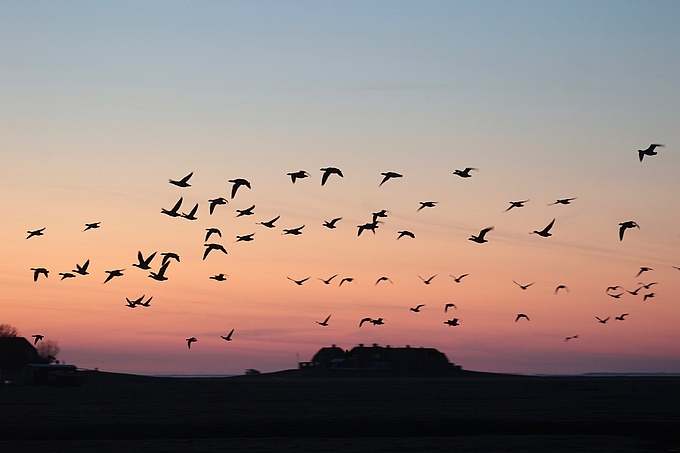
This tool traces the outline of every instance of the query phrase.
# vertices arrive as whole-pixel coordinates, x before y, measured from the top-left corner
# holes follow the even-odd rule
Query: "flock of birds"
[[[157,281],[166,281],[168,268],[174,262],[180,263],[180,256],[173,252],[162,252],[160,263],[155,271],[152,265],[158,253],[154,252],[147,256],[138,250],[137,261],[131,265],[148,273],[148,277]],[[635,290],[628,290],[619,285],[607,287],[606,295],[618,299],[627,293],[632,296],[642,296],[643,302],[657,295],[649,289],[657,282],[641,283]],[[220,229],[212,227],[206,229],[202,259],[206,260],[213,252],[227,254],[226,248],[214,239],[223,237]],[[198,219],[198,202],[186,212],[181,209],[184,201],[181,196],[170,209],[161,208],[160,213],[166,216],[194,221]],[[386,209],[371,213],[371,221],[357,226],[357,237],[370,230],[374,235],[389,213]],[[89,275],[90,259],[81,264],[75,264],[75,269],[58,273],[62,280]],[[132,309],[150,307],[153,297],[142,296],[135,298],[126,298],[125,306]],[[238,178],[229,180],[232,185],[230,197],[232,201],[243,188],[252,189],[248,179]],[[344,178],[342,171],[334,167],[321,168],[321,187],[333,176]],[[495,228],[491,226],[482,229],[468,238],[472,242],[483,244],[489,241],[488,235]],[[338,286],[355,281],[353,277],[339,277],[339,273],[326,278],[316,278],[328,286],[338,277]],[[635,221],[629,220],[619,223],[618,234],[619,240],[623,241],[626,230],[640,227]],[[217,207],[228,204],[229,200],[223,197],[208,199],[209,215],[213,215]],[[191,187],[192,172],[180,179],[169,179],[169,184],[181,188]],[[552,236],[551,231],[555,224],[555,218],[545,226],[529,233],[545,238]],[[657,155],[656,149],[665,145],[652,143],[647,149],[638,150],[639,160],[643,161],[644,157]],[[104,285],[115,278],[123,277],[125,269],[105,269]],[[380,187],[389,181],[404,177],[400,173],[389,171],[381,173]],[[287,173],[293,183],[312,176],[306,170],[301,170]],[[33,281],[37,282],[41,276],[48,279],[50,271],[43,267],[32,267]],[[366,323],[378,326],[386,324],[384,318],[363,317],[359,322],[359,328]],[[453,174],[462,178],[472,178],[472,171],[478,172],[478,168],[468,167],[455,170]],[[504,212],[525,207],[530,199],[511,201]],[[294,228],[282,229],[282,235],[302,235],[305,224]],[[268,229],[274,229],[280,216],[255,223]],[[343,217],[337,217],[330,220],[324,220],[322,225],[331,230],[336,229]],[[236,217],[253,216],[256,205],[243,209],[236,209]],[[28,231],[27,240],[45,235],[46,227]],[[410,230],[398,230],[396,239],[408,238],[415,239],[416,235]],[[578,198],[572,197],[555,200],[547,205],[569,205]],[[436,208],[438,201],[421,201],[417,210]],[[236,242],[249,242],[254,240],[255,233],[236,236]],[[311,276],[299,279],[286,276],[293,284],[301,286],[310,280]],[[101,228],[101,222],[86,223],[83,232]],[[220,272],[207,278],[217,281],[226,281],[229,276]],[[455,327],[460,325],[460,320],[456,317],[443,321],[446,326]],[[418,276],[425,285],[430,285],[438,274],[427,277]],[[375,281],[374,286],[384,282],[392,284],[392,280],[386,276],[381,276]],[[561,291],[569,293],[567,285],[558,285],[553,292],[555,296]],[[523,291],[528,290],[535,282],[524,284],[512,280]],[[330,313],[323,321],[315,321],[319,326],[328,327],[331,317]],[[517,313],[515,322],[522,320],[531,321],[526,313]],[[456,283],[460,283],[468,274],[450,275]],[[419,304],[408,309],[418,314],[426,304]],[[226,335],[219,335],[224,341],[232,341],[233,329]],[[612,317],[596,317],[597,323],[606,324]],[[198,339],[193,336],[185,340],[189,349]],[[447,302],[444,306],[445,315],[451,308],[457,309],[455,304]],[[641,267],[636,277],[653,270],[648,267]],[[615,321],[624,321],[629,312],[614,317]],[[44,335],[34,334],[34,344],[43,339]],[[577,334],[565,338],[564,342],[579,338]]]

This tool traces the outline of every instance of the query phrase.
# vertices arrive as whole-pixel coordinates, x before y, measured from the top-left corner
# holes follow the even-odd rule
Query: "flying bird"
[[[558,199],[553,203],[547,204],[550,205],[554,205],[558,204],[567,205],[571,203],[571,201],[575,200],[578,197],[571,197],[573,198]]]
[[[646,289],[648,289],[652,286],[656,284],[658,284],[658,282],[651,282],[647,284],[645,284],[641,282],[637,283],[641,285]]]
[[[565,285],[559,285],[555,288],[554,295],[556,295],[560,289],[562,289],[566,291],[568,294],[569,290],[568,287]]]
[[[250,233],[252,234],[244,235],[237,235],[236,238],[237,238],[235,242],[249,242],[254,240],[254,238],[253,237],[255,233]]]
[[[578,337],[578,335],[574,335],[572,336],[568,336],[565,338],[565,342],[566,342],[572,339],[577,339]]]
[[[222,273],[208,277],[211,279],[218,281],[226,281],[228,276]]]
[[[444,321],[444,325],[445,324],[449,326],[460,326],[458,318],[452,318],[454,319]]]
[[[228,336],[224,336],[220,335],[220,337],[226,341],[232,341],[232,336],[234,332],[235,329],[233,329],[226,335]]]
[[[83,232],[87,231],[91,229],[95,229],[100,228],[100,226],[101,222],[96,222],[92,223],[87,223],[85,224],[85,228],[83,231]]]
[[[123,276],[123,271],[126,269],[117,269],[113,270],[105,270],[105,271],[108,275],[103,283],[105,284],[111,280],[115,277],[119,277]]]
[[[447,303],[444,308],[445,312],[446,313],[447,313],[449,308],[452,308],[457,309],[456,305],[453,303]]]
[[[622,293],[617,294],[607,293],[607,294],[607,295],[613,298],[618,299],[624,294]]]
[[[468,167],[463,170],[459,170],[459,169],[454,170],[453,174],[459,176],[463,178],[469,178],[473,176],[469,172],[473,170],[476,171],[480,171],[476,168]]]
[[[638,273],[637,273],[635,277],[637,277],[641,275],[644,272],[652,271],[653,269],[649,267],[643,266],[644,267],[640,267],[640,269]]]
[[[485,239],[485,235],[490,231],[494,229],[494,227],[493,226],[481,230],[479,234],[477,236],[473,235],[472,234],[470,238],[467,239],[474,242],[482,244],[488,242],[488,241],[489,240]]]
[[[417,210],[417,212],[425,208],[431,208],[435,207],[438,202],[434,201],[428,201],[424,202],[419,202],[420,206]]]
[[[623,239],[625,230],[631,228],[636,228],[640,229],[639,225],[636,222],[632,221],[628,221],[620,223],[619,224],[620,228],[619,229],[619,237],[621,242]]]
[[[30,239],[32,237],[36,236],[40,236],[44,235],[44,230],[46,229],[44,226],[43,228],[35,230],[31,230],[27,231],[28,235],[26,239]]]
[[[656,295],[656,294],[652,292],[652,293],[645,294],[643,297],[643,302],[650,298],[654,298]]]
[[[207,242],[211,236],[211,235],[216,234],[220,237],[222,237],[221,231],[217,228],[206,228],[206,235],[204,241],[205,242]]]
[[[628,314],[630,313],[624,313],[619,316],[617,316],[616,315],[615,320],[624,321],[626,316],[630,315]]]
[[[521,318],[526,318],[528,322],[529,321],[530,321],[529,317],[526,314],[520,313],[518,314],[517,315],[515,321],[516,322]]]
[[[275,223],[280,217],[280,215],[268,221],[264,222],[260,222],[256,223],[264,226],[268,228],[275,228],[274,222]]]
[[[529,234],[536,234],[542,237],[548,237],[552,235],[549,231],[553,227],[555,220],[554,218],[544,229],[540,231],[536,230]]]
[[[346,282],[349,283],[353,282],[354,280],[354,278],[352,277],[345,277],[340,281],[339,286],[343,286],[341,285]]]
[[[165,273],[170,264],[170,261],[165,261],[161,266],[158,272],[153,272],[153,271],[149,273],[149,277],[157,281],[164,281],[169,279],[165,275]]]
[[[309,177],[310,175],[309,173],[303,170],[300,170],[296,172],[287,173],[288,176],[290,176],[293,184],[295,183],[297,179],[301,179]]]
[[[429,285],[431,284],[431,281],[439,274],[435,274],[433,275],[427,279],[425,279],[419,275],[418,276],[423,282],[424,284]]]
[[[376,223],[377,219],[380,218],[386,218],[389,211],[388,211],[384,209],[376,212],[374,212],[372,214],[372,219],[373,223]]]
[[[374,286],[383,281],[386,281],[392,284],[393,284],[392,280],[389,278],[385,276],[380,276],[376,281]]]
[[[510,201],[510,206],[504,211],[502,212],[506,212],[514,208],[522,208],[526,202],[530,201],[528,198],[527,200],[515,201]]]
[[[535,282],[530,283],[525,285],[523,285],[513,280],[512,280],[515,284],[519,286],[522,290],[526,290],[526,289],[535,284]]]
[[[374,325],[383,325],[385,324],[383,318],[376,318],[378,319],[373,319],[369,321]]]
[[[302,233],[302,231],[301,230],[306,226],[304,225],[301,226],[296,228],[288,229],[283,229],[283,231],[282,235],[289,235],[287,234],[294,235],[301,235]]]
[[[341,177],[344,177],[340,169],[333,167],[325,167],[327,168],[322,168],[319,170],[323,172],[321,183],[321,186],[324,186],[328,179],[330,175],[335,174],[336,174]]]
[[[328,326],[328,322],[331,316],[332,315],[328,315],[328,316],[323,322],[315,321],[318,324],[322,326]]]
[[[43,340],[44,338],[44,336],[40,334],[35,334],[31,336],[34,338],[34,345],[36,345],[38,341]]]
[[[163,256],[162,264],[164,264],[170,260],[171,259],[173,259],[180,263],[180,258],[178,254],[173,252],[164,252],[160,255]]]
[[[39,275],[43,274],[46,277],[44,278],[48,278],[49,271],[46,268],[40,267],[37,268],[31,268],[29,269],[33,271],[33,278],[34,282],[38,280]]]
[[[397,240],[401,239],[403,237],[409,237],[413,239],[415,239],[415,234],[410,231],[406,230],[400,230],[402,231],[398,231],[398,235]]]
[[[73,278],[77,276],[76,275],[72,273],[68,272],[64,272],[57,275],[59,275],[63,278],[60,279],[62,280],[69,278]]]
[[[197,217],[195,215],[198,209],[199,205],[197,202],[194,207],[192,209],[188,214],[184,213],[181,214],[181,217],[185,218],[185,219],[193,221],[193,220],[197,220]]]
[[[342,220],[342,217],[332,219],[329,223],[329,221],[324,221],[323,226],[328,228],[329,229],[333,229],[337,228],[336,223],[341,220]]]
[[[382,180],[379,185],[379,187],[381,186],[390,179],[395,178],[400,178],[404,176],[400,174],[395,172],[383,172],[380,174],[384,177]]]
[[[128,306],[132,306],[132,308],[133,308],[138,305],[141,305],[143,300],[145,297],[145,295],[143,295],[137,299],[133,300],[130,299],[126,297],[126,300],[128,304]]]
[[[622,288],[621,286],[617,285],[613,286],[611,286],[607,287],[606,292],[618,290],[618,289]]]
[[[191,348],[191,344],[198,341],[197,340],[195,337],[191,337],[186,339],[187,345],[189,349]]]
[[[203,260],[205,260],[211,251],[215,250],[220,251],[225,254],[228,254],[227,250],[221,244],[213,243],[203,244],[206,248],[203,255]]]
[[[227,199],[222,197],[218,197],[218,198],[208,200],[209,204],[209,214],[212,215],[216,206],[220,205],[224,205],[228,203]]]
[[[320,280],[327,285],[329,285],[332,280],[336,277],[337,277],[338,274],[335,274],[333,275],[327,279],[318,278]]]
[[[236,196],[237,190],[242,186],[244,186],[251,190],[251,185],[249,181],[245,179],[239,178],[227,181],[233,184],[231,192],[231,199],[232,199]]]
[[[161,208],[161,213],[167,215],[171,217],[178,217],[182,215],[179,212],[179,210],[183,201],[183,197],[180,197],[178,201],[175,204],[170,210],[166,210],[165,208]]]
[[[606,318],[602,319],[596,316],[597,321],[602,324],[606,324],[607,322],[610,318],[609,316]]]
[[[89,258],[82,266],[76,263],[76,269],[71,271],[81,275],[88,275],[88,271],[87,270],[90,263],[90,262]]]
[[[415,307],[411,307],[410,310],[411,311],[416,312],[414,313],[419,313],[421,308],[425,306],[425,304],[419,304]]]
[[[637,296],[639,291],[644,287],[642,286],[639,287],[633,291],[626,290],[628,293],[634,296]]]
[[[169,183],[182,188],[189,187],[191,186],[188,182],[191,177],[193,176],[193,172],[192,172],[179,180],[175,180],[169,179]]]
[[[454,280],[456,283],[460,283],[462,279],[463,278],[469,275],[469,274],[465,273],[467,274],[463,274],[458,277],[455,276],[450,274],[449,276],[454,279]]]
[[[145,307],[150,307],[150,303],[153,298],[153,296],[152,295],[149,299],[144,302],[140,302],[139,305]]]
[[[292,281],[299,286],[300,286],[310,278],[310,277],[305,278],[300,280],[296,280],[291,278],[287,276],[287,280],[288,279]]]
[[[372,322],[372,318],[368,317],[367,317],[365,318],[364,318],[360,321],[359,326],[360,327],[364,324],[362,323],[368,322]]]
[[[236,217],[246,216],[250,215],[254,215],[254,213],[253,211],[255,207],[255,205],[252,205],[252,206],[246,209],[239,210],[238,208],[236,211],[238,213]]]
[[[149,257],[145,258],[144,257],[141,251],[138,251],[137,260],[138,258],[138,263],[136,263],[132,264],[133,267],[137,267],[143,270],[149,270],[151,269],[150,264],[156,255],[157,252],[152,253]]]
[[[663,144],[651,144],[647,149],[643,150],[638,150],[639,157],[639,161],[642,162],[645,155],[646,156],[651,156],[659,154],[654,150],[658,147],[665,147],[665,145]]]
[[[127,304],[125,306],[129,308],[133,308],[133,309],[137,307],[137,306],[134,302],[127,298],[126,297]]]
[[[358,228],[358,232],[357,236],[361,236],[362,232],[366,230],[372,231],[374,235],[375,234],[375,230],[380,226],[377,224],[381,222],[375,221],[371,223],[366,223],[362,225],[358,225],[357,228]]]

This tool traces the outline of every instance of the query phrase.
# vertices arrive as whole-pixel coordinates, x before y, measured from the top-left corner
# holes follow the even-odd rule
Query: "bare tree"
[[[18,335],[18,331],[15,327],[8,324],[0,324],[0,337],[17,337]]]
[[[49,363],[56,361],[56,357],[59,353],[60,349],[56,341],[48,340],[43,340],[37,344],[36,349],[40,357],[44,359]]]

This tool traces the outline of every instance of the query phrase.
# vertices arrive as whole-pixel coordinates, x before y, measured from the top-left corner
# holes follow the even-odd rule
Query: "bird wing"
[[[321,186],[324,186],[327,181],[329,176],[330,176],[330,171],[327,169],[322,169],[323,173],[324,172],[322,176]]]
[[[555,219],[553,219],[543,230],[542,232],[545,233],[547,233],[553,226],[555,222]]]
[[[237,191],[240,185],[240,183],[236,182],[234,182],[232,187],[231,194],[231,199],[233,199],[234,198]]]

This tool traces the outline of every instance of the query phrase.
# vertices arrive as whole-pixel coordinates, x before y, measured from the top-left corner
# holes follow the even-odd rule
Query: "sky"
[[[678,190],[680,78],[680,4],[672,1],[496,1],[84,2],[0,2],[0,183],[3,217],[0,223],[0,322],[14,325],[24,337],[39,333],[60,345],[60,360],[86,368],[144,374],[239,374],[249,367],[265,371],[293,368],[324,346],[384,345],[438,348],[463,369],[526,374],[574,374],[588,372],[680,372],[680,269],[680,194]],[[161,283],[133,265],[138,253],[178,252]],[[219,228],[227,255],[214,251],[203,261],[206,228]],[[229,196],[235,177],[251,182],[210,216],[208,199]],[[182,213],[199,203],[196,221],[162,215],[182,196]],[[374,234],[356,230],[382,208],[389,211]],[[90,275],[62,280],[59,275],[90,259]],[[150,307],[127,308],[125,298],[153,297]],[[640,162],[637,153],[653,142],[667,145]],[[320,186],[323,167],[338,167],[343,173]],[[529,233],[556,219],[549,238]],[[467,239],[492,225],[484,245]],[[384,318],[384,326],[358,325],[363,317]],[[105,270],[122,269],[124,274],[104,284]],[[49,277],[32,281],[35,266],[49,269]],[[189,188],[168,184],[193,172]],[[293,184],[287,173],[300,170],[311,175]],[[619,222],[637,222],[619,241]],[[471,178],[459,178],[453,170],[474,167]],[[378,186],[387,170],[404,175]],[[301,236],[283,235],[283,229],[303,226]],[[610,297],[605,289],[618,284],[622,297]],[[253,205],[255,215],[236,217],[237,211]],[[255,224],[280,216],[274,229]],[[507,211],[510,202],[529,199],[525,206]],[[422,201],[438,201],[435,207],[416,211]],[[27,239],[27,231],[45,228],[44,235]],[[569,205],[548,205],[558,199],[576,197]],[[400,230],[413,231],[415,238],[396,239]],[[253,242],[235,242],[237,235],[252,234]],[[342,216],[333,231],[321,224]],[[229,276],[223,283],[208,278],[219,272]],[[641,283],[659,283],[631,295]],[[90,222],[101,222],[101,228],[83,231]],[[220,339],[234,328],[233,342]],[[288,279],[310,279],[299,287]],[[319,280],[339,274],[328,286]],[[636,277],[642,265],[654,269]],[[443,324],[456,316],[459,327]],[[458,284],[450,277],[468,273]],[[408,308],[426,304],[418,314]],[[330,314],[329,326],[317,325]],[[383,275],[393,281],[374,284]],[[523,291],[514,282],[533,285]],[[187,349],[188,337],[199,340]]]

